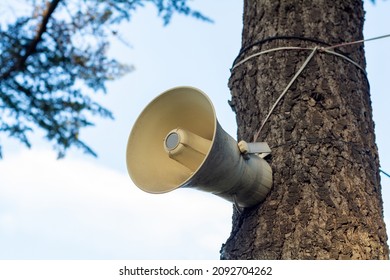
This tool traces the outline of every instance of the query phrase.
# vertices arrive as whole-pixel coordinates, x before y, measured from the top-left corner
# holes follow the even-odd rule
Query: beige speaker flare
[[[128,139],[126,158],[129,175],[135,184],[144,191],[155,194],[168,192],[180,188],[193,188],[209,192],[235,203],[240,207],[249,207],[257,204],[264,200],[272,185],[272,170],[266,161],[256,154],[242,154],[236,141],[221,128],[216,118],[214,107],[206,94],[195,88],[189,87],[177,87],[164,92],[156,98],[145,108],[136,121]]]

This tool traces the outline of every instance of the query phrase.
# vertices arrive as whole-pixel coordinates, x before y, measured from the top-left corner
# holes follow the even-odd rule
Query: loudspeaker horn
[[[230,135],[223,130],[217,120],[215,110],[208,96],[198,89],[191,87],[177,87],[169,90],[156,97],[143,111],[135,122],[128,140],[126,155],[126,160],[128,172],[135,185],[144,191],[155,194],[164,193],[180,188],[192,188],[212,193],[234,203],[239,207],[251,207],[264,200],[272,185],[272,171],[268,163],[258,155],[259,151],[256,147],[256,153],[247,153],[251,148],[259,146],[248,145],[244,142],[237,143]]]

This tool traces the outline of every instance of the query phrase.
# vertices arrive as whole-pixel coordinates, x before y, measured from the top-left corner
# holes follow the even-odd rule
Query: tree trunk
[[[389,259],[389,252],[383,214],[379,169],[378,151],[376,147],[368,80],[363,70],[344,58],[321,51],[317,51],[271,115],[256,141],[267,141],[272,150],[272,156],[268,159],[273,171],[273,186],[265,201],[258,206],[233,212],[233,226],[231,235],[221,250],[221,259]],[[310,1],[304,0],[244,0],[244,24],[242,36],[242,51],[237,62],[257,52],[279,47],[321,47],[363,39],[362,33],[364,17],[363,4],[361,0]],[[231,106],[237,115],[238,139],[251,141],[276,100],[309,55],[312,50],[279,50],[254,57],[233,69],[229,83],[232,96]],[[344,54],[365,69],[365,61],[363,43],[338,48],[334,50]]]

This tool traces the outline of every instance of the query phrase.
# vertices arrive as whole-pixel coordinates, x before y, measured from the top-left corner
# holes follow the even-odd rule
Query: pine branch
[[[7,79],[14,71],[18,71],[22,70],[25,65],[28,58],[30,56],[35,52],[38,44],[41,41],[42,37],[46,30],[49,21],[51,17],[58,5],[61,0],[54,0],[47,4],[47,9],[43,12],[42,17],[42,21],[33,40],[31,42],[27,47],[24,55],[20,55],[18,59],[11,68],[0,76],[0,80]]]

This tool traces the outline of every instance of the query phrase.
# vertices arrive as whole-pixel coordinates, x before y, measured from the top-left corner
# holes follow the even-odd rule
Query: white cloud
[[[221,199],[208,194],[190,190],[180,190],[162,195],[150,195],[137,189],[127,175],[80,160],[68,159],[57,161],[52,153],[43,151],[27,151],[0,161],[0,235],[1,259],[118,259],[218,259],[220,246],[228,237],[230,229],[231,205]]]
[[[25,151],[13,156],[8,156],[0,162],[0,259],[218,259],[220,246],[227,238],[230,233],[232,205],[223,200],[208,194],[193,190],[178,190],[164,195],[153,195],[142,192],[133,185],[128,175],[99,166],[90,162],[71,158],[57,161],[53,153],[45,151]],[[385,203],[385,216],[389,233],[390,224]]]

